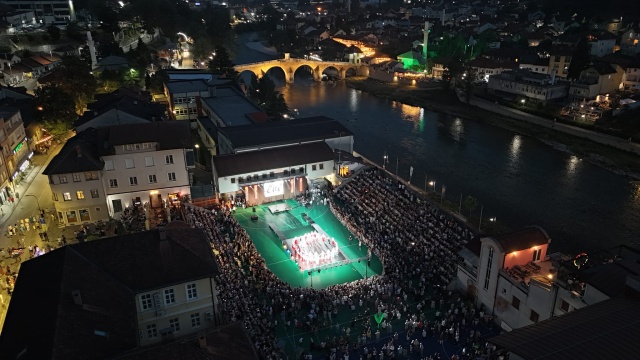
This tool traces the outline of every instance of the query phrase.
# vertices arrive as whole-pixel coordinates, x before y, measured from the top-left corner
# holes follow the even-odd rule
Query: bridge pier
[[[318,82],[322,80],[322,73],[319,66],[318,66],[314,69],[312,69],[312,73],[314,81]]]

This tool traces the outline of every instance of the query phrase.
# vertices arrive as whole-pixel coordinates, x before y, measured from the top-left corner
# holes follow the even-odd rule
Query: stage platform
[[[268,206],[269,211],[273,214],[278,214],[278,213],[287,211],[291,210],[291,208],[285,201],[284,203],[280,203]]]

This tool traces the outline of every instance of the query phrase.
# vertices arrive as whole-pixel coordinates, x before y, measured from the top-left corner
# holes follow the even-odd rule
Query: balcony
[[[237,178],[238,185],[243,186],[250,186],[266,182],[278,180],[287,180],[292,178],[301,177],[306,177],[307,175],[306,171],[301,171],[291,172],[283,172],[268,174],[257,175],[245,177],[241,177]]]

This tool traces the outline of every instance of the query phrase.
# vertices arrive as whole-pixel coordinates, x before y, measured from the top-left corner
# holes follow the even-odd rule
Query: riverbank
[[[411,86],[386,83],[360,77],[345,79],[346,83],[349,87],[366,92],[377,97],[398,101],[402,103],[477,121],[507,129],[528,136],[535,138],[558,150],[563,151],[589,161],[618,174],[623,174],[635,179],[640,179],[640,157],[630,153],[623,151],[582,138],[563,133],[522,121],[516,120],[465,104],[459,101],[453,91],[443,91],[436,82],[431,88],[419,88]]]

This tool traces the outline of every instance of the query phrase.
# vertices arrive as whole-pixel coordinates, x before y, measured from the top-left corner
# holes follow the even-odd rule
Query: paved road
[[[18,246],[23,237],[25,247],[36,245],[40,248],[44,248],[48,245],[57,246],[57,239],[63,234],[69,239],[73,239],[76,227],[58,227],[57,219],[52,218],[54,206],[47,177],[41,173],[46,167],[51,159],[59,152],[61,144],[51,149],[48,155],[35,155],[32,159],[33,166],[28,171],[28,175],[17,185],[15,191],[20,195],[14,205],[3,204],[0,208],[0,248],[5,249]],[[46,221],[46,227],[50,242],[46,243],[41,240],[36,230],[26,231],[24,236],[16,235],[12,237],[6,236],[6,230],[8,226],[18,223],[22,219],[39,215],[38,203],[41,209],[47,210]],[[29,253],[28,248],[23,255],[16,259],[0,256],[0,265],[3,271],[9,266],[13,273],[18,273],[21,262],[29,260]],[[3,323],[6,310],[10,298],[6,289],[5,276],[0,276],[0,328]]]

